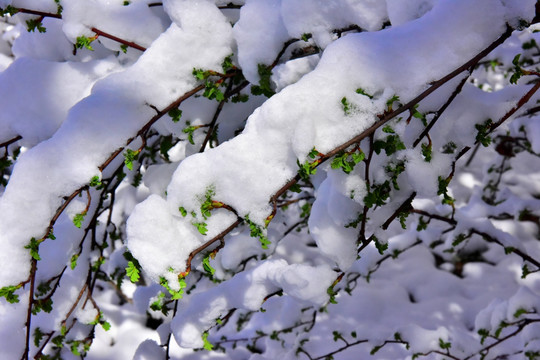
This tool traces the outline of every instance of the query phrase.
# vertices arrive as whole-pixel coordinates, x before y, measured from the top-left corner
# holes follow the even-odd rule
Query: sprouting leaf
[[[91,51],[95,51],[94,50],[91,45],[91,43],[98,37],[94,37],[78,36],[76,40],[76,45],[75,43],[76,48],[81,49],[85,48]]]
[[[446,179],[440,176],[438,178],[438,190],[437,195],[443,195],[443,198],[442,203],[445,204],[452,205],[454,204],[454,200],[448,193],[448,186],[450,182],[451,178]]]
[[[395,95],[394,95],[389,99],[387,100],[386,104],[389,111],[391,111],[393,106],[394,101],[395,102],[399,102],[400,100],[399,96]]]
[[[89,184],[90,187],[100,187],[102,184],[101,180],[99,175],[96,175],[92,177]]]
[[[352,106],[351,104],[346,97],[343,97],[341,100],[342,107],[345,114],[346,115],[350,115],[351,113]]]
[[[491,126],[493,125],[493,122],[490,118],[483,123],[481,124],[476,124],[475,127],[478,131],[476,135],[476,141],[486,147],[490,145],[492,140],[489,134],[491,130]]]
[[[207,331],[202,334],[202,339],[204,344],[203,346],[205,350],[211,351],[213,350],[213,346],[208,340],[208,335],[209,335]]]
[[[73,254],[72,258],[71,256],[70,264],[70,268],[73,270],[77,266],[77,262],[79,255],[80,254]]]
[[[231,54],[224,58],[224,59],[221,65],[224,72],[226,72],[234,68],[234,64],[232,62],[232,58],[233,54]]]
[[[86,211],[84,211],[75,215],[72,221],[74,225],[78,228],[81,228],[83,222],[86,215]]]
[[[391,189],[389,181],[385,181],[384,183],[380,184],[374,184],[368,192],[368,193],[364,198],[364,204],[369,208],[376,206],[380,206],[384,205],[389,197]]]
[[[179,207],[179,210],[182,216],[185,217],[187,216],[187,210],[183,207]]]
[[[124,54],[127,53],[128,46],[125,44],[121,44],[120,47],[121,50]]]
[[[129,261],[128,264],[128,266],[126,268],[126,274],[130,279],[132,283],[135,283],[139,281],[140,277],[139,269],[135,264],[133,261]]]
[[[327,293],[329,296],[329,302],[333,304],[337,304],[337,302],[335,298],[337,294],[334,289],[334,285],[332,285],[327,288]]]
[[[379,253],[379,254],[383,255],[384,253],[388,248],[388,243],[382,243],[379,241],[377,237],[373,236],[373,240],[377,249]]]
[[[251,90],[252,95],[263,95],[269,98],[275,94],[271,86],[271,80],[272,72],[271,68],[263,64],[258,64],[258,73],[260,78],[259,85],[252,85]]]
[[[449,342],[445,342],[443,339],[439,338],[439,347],[442,349],[450,349],[451,347],[451,343]]]
[[[388,135],[385,140],[376,140],[373,145],[375,153],[379,154],[383,149],[388,157],[389,156],[400,150],[405,150],[406,148],[399,136],[400,135],[394,134],[396,135]]]
[[[431,162],[432,158],[432,147],[431,143],[426,144],[422,143],[421,145],[422,153],[423,157],[424,155],[424,161],[429,162]]]
[[[41,258],[38,251],[39,251],[39,245],[41,242],[32,237],[29,244],[24,247],[25,249],[29,249],[30,250],[30,254],[32,258],[38,261],[42,259]]]
[[[359,87],[356,91],[357,94],[359,94],[369,97],[367,98],[372,99],[374,98],[373,95],[368,94],[364,89],[360,88]]]
[[[210,265],[209,260],[209,256],[205,256],[203,259],[203,262],[202,262],[204,270],[211,275],[214,275],[215,271],[215,269]]]
[[[336,169],[340,169],[347,174],[351,173],[354,169],[357,164],[364,160],[365,154],[360,150],[359,152],[355,152],[351,153],[341,152],[337,154],[334,158],[331,163],[331,168]]]
[[[19,301],[19,296],[13,293],[21,287],[21,285],[15,285],[13,286],[7,286],[0,288],[0,297],[4,297],[10,303],[18,303]]]
[[[36,327],[33,334],[34,338],[34,345],[37,347],[39,347],[40,344],[42,339],[43,339],[44,335],[40,328],[38,327]]]
[[[134,151],[128,148],[124,153],[124,162],[126,166],[130,171],[133,170],[133,161],[137,159],[138,158],[139,150]]]
[[[312,38],[312,34],[308,33],[303,33],[301,37],[301,40],[305,42],[307,42]]]
[[[518,318],[522,315],[527,313],[527,310],[523,308],[520,308],[516,310],[513,316],[515,317],[513,318]]]
[[[47,28],[43,27],[42,21],[39,17],[38,19],[31,19],[26,21],[27,29],[28,32],[33,32],[37,29],[39,33],[45,33]]]
[[[208,231],[207,226],[208,225],[204,222],[192,222],[192,223],[197,229],[201,235],[206,235]]]
[[[256,224],[249,219],[249,215],[247,215],[244,219],[250,228],[250,236],[258,238],[260,242],[263,249],[268,249],[268,245],[272,244],[271,243],[268,239],[263,230],[262,227]]]
[[[182,277],[178,279],[179,283],[179,290],[175,290],[171,288],[168,282],[164,277],[160,277],[160,285],[161,285],[166,288],[171,295],[171,299],[174,300],[178,300],[182,298],[183,297],[184,289],[187,286],[185,281]]]
[[[8,15],[12,16],[18,13],[19,11],[19,9],[14,7],[10,5],[8,5],[4,8],[0,8],[0,16],[3,16]]]

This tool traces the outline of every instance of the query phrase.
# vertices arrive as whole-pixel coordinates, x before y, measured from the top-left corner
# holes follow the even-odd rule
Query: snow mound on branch
[[[52,62],[28,58],[22,58],[15,61],[10,67],[0,74],[0,127],[3,131],[0,135],[0,142],[8,140],[18,135],[23,137],[21,144],[30,147],[52,136],[61,125],[71,107],[90,93],[91,86],[100,78],[119,69],[116,61],[112,59],[100,61],[92,61],[84,63],[64,62]],[[51,88],[56,89],[53,93]]]
[[[190,1],[178,3],[185,17],[193,17],[198,14],[199,24],[188,22],[185,29],[172,24],[135,63],[124,71],[110,75],[95,84],[90,95],[74,106],[66,119],[55,135],[20,156],[0,202],[0,242],[6,249],[0,253],[0,262],[2,269],[0,276],[0,287],[19,283],[27,278],[30,268],[30,253],[25,247],[33,236],[39,239],[45,235],[45,230],[63,200],[62,196],[69,195],[89,182],[92,177],[100,173],[99,166],[117,149],[124,146],[156,113],[148,104],[163,108],[194,88],[197,84],[192,74],[193,67],[220,70],[223,59],[232,52],[232,29],[227,20],[213,4],[206,4],[200,17],[201,4],[194,6]],[[197,33],[201,27],[214,29],[215,33]],[[143,241],[154,241],[159,240],[152,237]]]
[[[297,159],[302,164],[313,147],[322,153],[326,153],[369,127],[386,108],[386,101],[395,94],[399,95],[402,102],[407,102],[427,88],[427,84],[444,76],[488,46],[506,29],[504,8],[501,3],[488,0],[462,1],[440,1],[426,16],[402,26],[374,33],[349,34],[329,45],[316,69],[268,100],[251,115],[242,134],[218,147],[190,157],[183,161],[175,172],[167,190],[169,211],[180,221],[191,222],[192,217],[181,218],[178,207],[198,213],[205,194],[211,188],[216,189],[212,200],[220,201],[234,208],[242,218],[249,214],[250,220],[262,225],[272,209],[268,201],[298,170]],[[192,249],[202,240],[198,237],[181,239]],[[356,92],[359,87],[374,96],[373,100]],[[343,109],[343,97],[350,103],[350,112]],[[217,234],[231,224],[232,220],[211,233]],[[415,52],[411,54],[410,39],[415,39]],[[153,214],[149,213],[148,223],[152,223]],[[486,14],[481,19],[476,18],[478,13]],[[343,262],[343,266],[350,264],[350,259]],[[204,221],[199,215],[196,221]],[[449,12],[456,16],[448,17]],[[335,259],[336,255],[327,254]]]
[[[169,24],[164,22],[158,17],[154,13],[150,7],[143,1],[132,2],[126,6],[120,1],[113,2],[106,0],[87,0],[83,1],[75,0],[62,0],[63,11],[62,14],[64,32],[71,42],[76,43],[77,37],[82,36],[91,37],[96,34],[90,29],[95,28],[125,40],[134,42],[142,46],[147,47],[167,28]],[[113,50],[119,50],[120,44],[106,40],[102,43]],[[145,26],[139,26],[142,22]]]

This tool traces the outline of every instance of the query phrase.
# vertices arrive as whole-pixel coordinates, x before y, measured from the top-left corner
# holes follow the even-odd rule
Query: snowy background
[[[255,0],[240,1],[182,0],[0,0],[0,259],[0,347],[6,359],[362,359],[540,359],[540,68],[540,35],[535,0]]]

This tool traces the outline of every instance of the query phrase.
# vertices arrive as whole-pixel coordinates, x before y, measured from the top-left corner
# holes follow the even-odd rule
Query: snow
[[[523,325],[522,331],[490,349],[487,360],[539,349],[537,320],[540,304],[538,227],[540,147],[536,94],[491,135],[492,146],[476,146],[479,127],[489,119],[496,121],[513,109],[531,88],[534,75],[524,75],[517,84],[509,84],[515,54],[521,53],[527,70],[537,62],[534,27],[518,31],[481,62],[425,137],[418,139],[425,127],[413,108],[433,121],[467,72],[459,75],[376,131],[344,151],[362,151],[366,157],[347,172],[332,167],[325,155],[362,133],[485,49],[511,26],[521,28],[534,17],[534,0],[345,0],[331,1],[281,0],[213,1],[167,0],[158,5],[147,1],[63,0],[62,19],[44,17],[45,33],[27,32],[25,21],[37,16],[22,14],[4,18],[0,26],[0,163],[0,287],[18,285],[19,304],[0,303],[0,344],[9,358],[21,358],[28,324],[29,357],[36,357],[41,345],[59,335],[63,324],[72,325],[57,355],[70,360],[72,341],[93,338],[88,359],[128,358],[223,359],[325,358],[334,353],[341,359],[364,358],[380,346],[373,359],[403,359],[440,349],[449,342],[448,358],[478,358],[495,339],[481,343],[482,329],[494,336],[504,321],[503,337]],[[202,91],[179,104],[174,103],[203,82],[193,77],[193,69],[216,71],[208,80],[223,80],[222,90],[250,96],[246,103],[221,102],[204,98]],[[101,36],[91,43],[94,51],[72,47],[80,36],[94,37],[93,27],[147,48],[122,50],[121,43]],[[300,193],[280,191],[298,174],[299,165],[324,160],[309,179],[297,180]],[[249,95],[249,86],[259,84],[261,63],[271,69],[271,97]],[[10,4],[55,13],[58,5],[52,1],[0,0],[0,7]],[[122,152],[142,150],[132,171],[123,165]],[[391,135],[407,148],[372,150]],[[37,268],[31,268],[29,245],[41,240]],[[127,264],[141,266],[140,279],[132,284],[126,273]],[[184,113],[177,123],[164,113],[174,104]],[[448,195],[455,199],[442,202],[440,179],[449,179]],[[50,314],[36,307],[49,294],[54,306]],[[234,67],[222,78],[222,62],[229,55]],[[34,291],[31,321],[27,322],[30,286]],[[90,326],[100,315],[113,327]],[[209,344],[226,353],[193,351]],[[87,213],[80,229],[73,224],[74,216]],[[258,231],[270,240],[267,248],[253,235]],[[211,123],[216,136],[203,147]],[[190,143],[186,131],[187,125],[197,126]],[[182,289],[182,300],[171,300],[171,293]],[[38,328],[46,335],[42,340],[32,335]],[[87,186],[96,175],[103,185]],[[241,70],[246,80],[228,77]],[[50,343],[43,348],[47,355],[56,351]]]

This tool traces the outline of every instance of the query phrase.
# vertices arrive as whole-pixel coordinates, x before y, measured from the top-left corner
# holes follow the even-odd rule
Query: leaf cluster
[[[258,73],[260,78],[259,85],[251,85],[251,93],[256,96],[263,95],[269,98],[275,94],[275,92],[272,88],[271,84],[272,68],[263,64],[258,64]]]
[[[361,149],[357,149],[360,151],[348,152],[342,151],[335,156],[331,163],[331,169],[340,169],[347,174],[349,174],[353,171],[355,166],[359,163],[364,160],[365,156]]]

